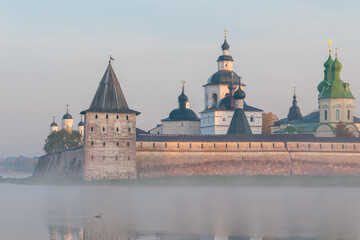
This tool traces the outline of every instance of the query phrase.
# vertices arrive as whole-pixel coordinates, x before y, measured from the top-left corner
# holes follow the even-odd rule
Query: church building
[[[225,134],[227,133],[235,110],[234,101],[232,93],[239,87],[243,89],[245,85],[240,82],[241,77],[237,73],[233,71],[233,66],[234,60],[229,54],[230,45],[227,43],[226,34],[225,39],[221,47],[223,54],[217,58],[218,66],[218,71],[210,77],[205,85],[203,85],[205,94],[204,95],[204,109],[201,113],[201,134]],[[263,110],[253,107],[244,102],[243,110],[248,120],[251,130],[253,134],[262,134],[262,114]],[[231,88],[235,86],[235,90]],[[235,85],[230,86],[232,83]]]
[[[335,129],[338,122],[342,121],[350,131],[357,137],[359,136],[360,123],[360,119],[353,115],[354,103],[354,97],[351,92],[349,87],[349,83],[344,82],[340,77],[340,73],[342,66],[336,54],[335,60],[332,59],[330,45],[329,52],[329,56],[327,60],[324,64],[324,80],[318,84],[317,89],[319,93],[318,98],[318,102],[319,110],[304,116],[301,115],[299,107],[297,105],[296,96],[294,92],[293,104],[289,111],[288,117],[275,122],[271,127],[271,131],[276,134],[285,133],[311,133],[319,137],[335,137]]]
[[[161,120],[161,124],[158,125],[154,128],[149,131],[150,134],[189,134],[196,135],[200,134],[200,120],[194,111],[189,108],[189,99],[185,94],[184,85],[185,81],[183,84],[182,91],[178,98],[179,107],[175,109],[170,112],[169,117]]]

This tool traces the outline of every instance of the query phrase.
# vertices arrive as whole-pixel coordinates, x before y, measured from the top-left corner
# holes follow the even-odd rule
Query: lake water
[[[0,239],[73,239],[123,239],[127,240],[140,239],[181,239],[186,240],[261,239],[360,239],[360,188],[278,188],[194,187],[114,186],[51,186],[0,184]],[[93,217],[98,213],[103,213],[101,220]]]

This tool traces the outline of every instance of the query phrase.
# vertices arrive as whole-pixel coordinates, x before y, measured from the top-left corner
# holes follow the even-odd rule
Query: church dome
[[[337,56],[334,61],[331,65],[331,70],[335,70],[340,71],[342,69],[342,65],[338,59]]]
[[[68,113],[64,114],[63,119],[73,119],[71,115],[67,112]]]
[[[225,38],[224,42],[221,47],[223,51],[224,50],[228,50],[230,47]]]
[[[54,122],[52,122],[50,126],[52,127],[57,126],[59,126]]]
[[[246,96],[245,92],[239,87],[235,92],[234,95],[234,99],[239,100],[243,100]]]
[[[84,122],[82,121],[80,121],[77,126],[84,126]]]
[[[187,108],[183,109],[177,108],[179,109],[175,109],[170,113],[168,118],[166,119],[163,120],[165,121],[198,121],[200,120],[197,116],[192,110]]]
[[[181,101],[188,101],[188,97],[186,96],[184,92],[183,92],[179,95],[178,100]]]
[[[232,74],[234,74],[234,84],[238,84],[240,80],[240,78],[234,71],[220,70],[219,70],[211,76],[208,80],[207,84],[209,85],[213,85],[228,84],[232,83]],[[240,85],[244,86],[246,85],[242,84]]]

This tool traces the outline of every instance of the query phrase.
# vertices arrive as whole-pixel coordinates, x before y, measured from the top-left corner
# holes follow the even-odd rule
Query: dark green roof
[[[228,130],[227,134],[252,134],[251,128],[250,127],[247,118],[243,109],[236,109],[234,113]]]

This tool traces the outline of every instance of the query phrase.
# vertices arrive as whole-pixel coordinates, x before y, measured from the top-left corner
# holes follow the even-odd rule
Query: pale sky
[[[204,91],[202,87],[210,76],[217,71],[217,57],[222,54],[220,47],[223,42],[223,30],[228,29],[229,54],[234,57],[234,70],[243,77],[248,104],[276,114],[281,118],[286,116],[291,105],[294,85],[296,86],[299,105],[303,116],[317,108],[317,85],[323,78],[323,65],[328,55],[328,40],[333,40],[333,48],[338,48],[339,61],[343,64],[342,79],[350,84],[350,88],[355,98],[355,115],[359,116],[360,98],[359,60],[360,50],[360,1],[248,1],[230,0],[178,1],[166,0],[160,1],[74,0],[0,0],[0,77],[1,81],[0,96],[1,123],[0,128],[0,157],[17,155],[34,156],[44,155],[42,148],[48,133],[53,114],[59,126],[68,103],[76,126],[80,119],[79,112],[88,108],[106,68],[110,53],[116,60],[113,65],[130,108],[141,112],[137,119],[137,127],[146,130],[151,129],[177,107],[177,98],[181,90],[181,81],[186,80],[186,93],[190,100],[190,106],[197,114],[204,109]]]

